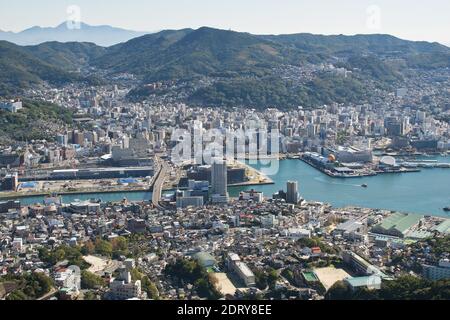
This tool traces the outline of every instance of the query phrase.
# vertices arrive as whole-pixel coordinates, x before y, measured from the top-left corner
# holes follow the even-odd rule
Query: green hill
[[[55,139],[55,135],[63,128],[72,126],[73,122],[73,112],[66,108],[44,102],[32,101],[25,101],[24,108],[16,113],[12,113],[4,110],[0,110],[0,145],[4,142],[9,143],[12,141],[25,141],[45,139],[51,141]]]
[[[75,71],[84,66],[88,66],[92,61],[105,53],[106,49],[91,43],[87,43],[71,42],[67,43],[53,42],[47,42],[39,45],[23,47],[27,52],[47,63],[59,68],[70,71]]]
[[[38,54],[32,49],[15,45],[4,41],[0,41],[0,95],[5,95],[14,94],[24,89],[34,86],[40,86],[44,81],[55,85],[82,80],[79,74],[69,71],[69,67],[62,67],[65,63],[60,52],[58,58],[55,54],[46,58],[40,58]],[[76,62],[72,61],[72,66]]]
[[[142,76],[147,80],[185,79],[201,75],[218,76],[233,76],[247,74],[261,74],[275,65],[284,63],[290,57],[283,46],[270,41],[263,40],[249,34],[208,28],[204,27],[197,30],[186,29],[177,31],[166,31],[134,39],[126,43],[110,48],[107,54],[99,58],[96,62],[100,67],[110,69],[116,72],[131,72]]]
[[[450,48],[436,43],[406,41],[387,35],[326,36],[307,34],[279,35],[258,35],[204,27],[196,29],[167,30],[139,37],[108,48],[100,47],[90,43],[66,43],[50,42],[35,46],[22,47],[0,40],[0,95],[13,94],[21,90],[47,82],[56,85],[77,81],[93,81],[98,79],[84,78],[79,71],[88,68],[99,69],[107,74],[132,73],[144,83],[167,80],[191,80],[206,76],[218,79],[212,86],[196,90],[188,100],[197,104],[230,105],[241,104],[262,107],[279,103],[287,106],[306,105],[336,101],[346,102],[364,99],[368,96],[361,88],[374,87],[388,89],[401,85],[409,67],[418,70],[450,67]],[[286,66],[301,66],[306,63],[331,64],[353,71],[350,79],[324,73],[316,73],[315,78],[301,83],[284,79],[276,70]],[[138,88],[133,93],[139,93],[139,98],[145,98],[145,91]]]
[[[300,34],[280,35],[267,35],[257,36],[263,39],[270,40],[284,45],[288,45],[297,49],[318,52],[327,52],[333,54],[341,54],[345,53],[350,54],[373,54],[385,56],[394,55],[394,56],[403,55],[425,53],[449,53],[449,48],[438,43],[433,43],[422,41],[409,41],[400,39],[390,35],[379,34],[347,36],[345,35],[317,35],[305,33]]]

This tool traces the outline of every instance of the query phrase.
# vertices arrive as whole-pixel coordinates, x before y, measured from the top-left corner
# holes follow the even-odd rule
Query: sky
[[[72,20],[75,15],[68,13],[68,8],[75,6],[79,7],[81,21],[93,25],[110,25],[138,31],[157,31],[165,29],[197,28],[204,26],[261,34],[284,34],[305,32],[319,34],[347,34],[345,35],[379,33],[390,34],[404,39],[434,41],[450,45],[450,0],[444,0],[279,0],[115,0],[41,0],[37,1],[21,0],[0,0],[0,29],[4,31],[19,31],[34,26],[55,26],[66,20]]]

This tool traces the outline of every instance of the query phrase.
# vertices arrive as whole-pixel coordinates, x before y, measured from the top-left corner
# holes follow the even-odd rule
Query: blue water
[[[423,169],[418,173],[386,174],[370,177],[339,179],[329,177],[299,160],[290,159],[278,162],[279,169],[276,174],[269,175],[276,184],[270,185],[246,187],[230,187],[230,196],[237,196],[241,191],[253,189],[264,192],[266,197],[270,197],[274,193],[280,190],[286,190],[286,182],[290,180],[298,181],[300,194],[307,200],[326,202],[336,207],[355,206],[384,209],[421,214],[426,214],[450,217],[442,208],[450,205],[450,169]],[[131,201],[151,200],[151,192],[135,192],[127,193],[117,192],[119,193],[79,195],[71,195],[63,196],[63,201],[67,203],[77,200],[100,199],[105,202],[112,201],[119,201],[125,198]],[[43,202],[43,197],[29,197],[21,200],[22,204],[26,205]],[[450,157],[435,157],[427,159],[435,159],[441,162],[450,162]],[[258,170],[263,170],[265,166],[260,163],[250,164]],[[369,188],[362,188],[361,184],[367,184]]]
[[[340,179],[330,177],[324,174],[301,161],[292,159],[279,162],[279,172],[275,175],[268,175],[275,181],[274,185],[250,187],[240,187],[230,188],[230,195],[237,196],[241,191],[254,189],[263,192],[267,197],[280,190],[286,190],[286,182],[290,180],[298,181],[300,194],[307,200],[326,202],[336,207],[342,207],[351,205],[372,208],[386,209],[414,213],[436,215],[450,217],[442,208],[450,205],[450,168],[438,169],[424,169],[420,172],[395,174],[385,174],[369,177]],[[450,162],[450,157],[433,157],[440,162]],[[259,164],[251,165],[259,170],[263,170],[266,166]],[[367,184],[369,188],[362,188],[361,184]]]

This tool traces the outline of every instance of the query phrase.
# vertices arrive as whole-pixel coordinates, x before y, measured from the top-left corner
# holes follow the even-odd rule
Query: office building
[[[207,181],[212,182],[212,170],[211,166],[195,166],[187,171],[187,180],[203,181]],[[236,184],[241,183],[246,181],[246,175],[245,168],[235,167],[227,167],[227,184]]]
[[[287,194],[286,201],[287,203],[296,204],[299,202],[298,183],[299,182],[288,181],[287,184]]]
[[[434,281],[445,279],[450,279],[450,260],[448,259],[441,259],[438,265],[436,266],[427,265],[423,265],[423,275],[426,279]]]
[[[263,202],[264,198],[263,194],[264,193],[252,190],[250,191],[244,191],[240,193],[239,200],[244,201],[252,201],[258,203],[259,203]]]
[[[8,200],[10,201],[1,201],[0,204],[0,213],[7,213],[9,210],[14,209],[18,210],[21,208],[21,204],[20,201]]]
[[[62,146],[67,146],[69,141],[68,136],[67,134],[58,134],[56,138],[58,144]]]
[[[80,146],[84,144],[84,133],[82,132],[77,131],[79,130],[74,130],[72,134],[72,140],[73,144],[80,145]]]
[[[1,184],[1,190],[6,191],[16,191],[18,186],[18,175],[17,173],[14,173],[6,175]]]
[[[141,280],[132,281],[130,272],[127,268],[123,268],[119,271],[120,273],[119,278],[113,279],[110,283],[110,295],[111,299],[116,300],[126,300],[134,298],[140,298],[142,294],[141,285]]]
[[[213,203],[222,203],[228,201],[228,194],[227,187],[228,183],[227,178],[227,168],[226,161],[217,158],[213,160],[211,175],[211,182],[212,190],[211,188],[212,200]]]
[[[177,197],[176,202],[177,204],[177,208],[198,207],[202,207],[204,204],[204,198],[201,196],[184,196],[180,197]]]

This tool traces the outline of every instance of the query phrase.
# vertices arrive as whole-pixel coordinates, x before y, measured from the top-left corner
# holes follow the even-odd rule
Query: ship
[[[450,212],[450,206],[446,207],[444,207],[443,210],[447,212]]]
[[[369,186],[366,184],[362,184],[361,187],[366,188]]]

